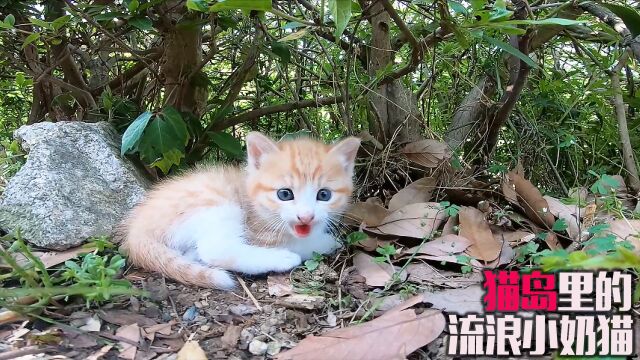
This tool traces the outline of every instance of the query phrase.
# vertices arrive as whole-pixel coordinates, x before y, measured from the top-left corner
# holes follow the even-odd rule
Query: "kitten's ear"
[[[248,164],[249,170],[256,170],[260,168],[261,164],[261,159],[267,154],[274,152],[278,150],[276,143],[272,140],[266,136],[258,132],[251,132],[246,136],[247,152]]]
[[[352,174],[354,169],[355,163],[355,158],[361,142],[361,139],[354,137],[348,137],[333,145],[330,150],[329,153],[337,156],[342,163],[347,173]]]

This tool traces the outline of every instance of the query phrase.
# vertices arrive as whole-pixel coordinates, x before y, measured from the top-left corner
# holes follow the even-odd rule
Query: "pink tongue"
[[[303,225],[295,225],[294,228],[295,232],[299,235],[305,236],[309,234],[311,229],[311,227],[310,226],[306,224],[301,224]]]

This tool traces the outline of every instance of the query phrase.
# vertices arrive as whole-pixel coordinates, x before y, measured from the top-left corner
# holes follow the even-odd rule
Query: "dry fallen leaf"
[[[300,294],[294,294],[278,299],[274,304],[290,308],[297,309],[312,310],[320,308],[325,306],[325,298],[321,296],[316,295]]]
[[[358,226],[363,223],[367,226],[378,226],[383,220],[383,219],[389,215],[390,211],[378,204],[369,202],[356,202],[350,206],[348,210],[345,214],[345,223]]]
[[[458,235],[444,235],[416,247],[404,250],[402,254],[409,255],[415,253],[436,256],[441,256],[463,253],[472,243],[469,239],[463,237]]]
[[[132,345],[138,343],[141,337],[140,327],[134,323],[129,325],[121,327],[116,331],[116,336],[126,339],[132,342],[132,343],[121,341],[119,342],[120,352],[119,357],[124,359],[131,360],[135,359],[136,354],[137,350],[137,345]]]
[[[623,219],[619,220],[616,220],[610,223],[610,228],[605,231],[614,235],[621,241],[625,240],[632,244],[636,251],[640,253],[640,220],[630,220]]]
[[[375,262],[374,258],[362,252],[357,252],[353,259],[353,263],[359,274],[366,279],[366,284],[370,286],[384,286],[392,277],[395,272],[401,270],[397,267],[393,267],[386,262],[380,263]],[[406,279],[406,272],[400,274],[401,278]]]
[[[393,212],[383,219],[379,225],[374,227],[366,227],[368,231],[379,234],[400,236],[417,238],[421,239],[427,237],[436,229],[440,226],[442,222],[447,216],[445,212],[438,203],[428,202],[430,203],[416,203],[405,206]]]
[[[549,229],[553,227],[555,220],[553,216],[549,211],[549,207],[547,202],[542,196],[540,192],[531,182],[515,172],[512,171],[507,174],[507,186],[515,190],[517,194],[517,202],[523,209],[528,217],[539,225]]]
[[[483,313],[483,301],[484,291],[481,285],[473,285],[465,288],[455,289],[449,289],[432,293],[426,292],[422,295],[425,302],[433,304],[433,307],[440,310],[459,314],[474,313]]]
[[[420,283],[428,283],[439,286],[453,288],[463,288],[475,284],[480,283],[483,279],[479,272],[474,272],[463,274],[456,272],[437,269],[426,263],[412,263],[407,266],[406,270],[408,274],[408,281]]]
[[[94,246],[81,246],[74,248],[63,251],[56,251],[42,252],[34,251],[31,253],[42,261],[45,268],[49,268],[56,265],[63,263],[68,260],[72,259],[81,254],[89,253],[95,250],[97,248]],[[16,254],[15,258],[19,265],[27,265],[30,261],[25,257],[21,254]]]
[[[409,160],[417,164],[430,168],[436,167],[446,159],[451,158],[451,152],[447,144],[433,139],[426,139],[407,144],[401,151]]]
[[[176,323],[173,319],[171,322],[165,323],[150,326],[142,329],[144,337],[148,339],[152,343],[155,338],[155,334],[158,333],[164,335],[171,335],[171,327]]]
[[[585,210],[576,205],[565,205],[559,200],[550,196],[544,196],[544,198],[547,202],[551,214],[563,220],[567,223],[567,232],[570,238],[575,241],[579,240],[580,236],[580,220],[584,213]]]
[[[190,340],[185,343],[181,349],[177,354],[177,360],[207,360],[207,357],[205,353],[198,343],[199,342]]]
[[[462,207],[458,214],[460,223],[460,235],[470,240],[472,244],[466,249],[466,253],[475,258],[486,262],[490,262],[497,259],[500,253],[502,247],[501,243],[495,240],[483,213],[477,209],[470,207]]]
[[[363,248],[366,251],[374,251],[376,248],[390,244],[393,241],[389,240],[382,240],[372,236],[368,236],[367,238],[357,243],[356,246]]]
[[[415,203],[427,202],[431,200],[432,194],[436,186],[437,180],[431,177],[425,177],[413,182],[397,192],[390,200],[388,207],[390,211],[394,211],[403,207],[404,206]]]
[[[522,230],[510,231],[504,231],[500,228],[491,226],[491,230],[496,241],[502,243],[503,241],[507,242],[510,246],[514,247],[528,242],[534,239],[536,235],[531,232]]]
[[[96,315],[89,317],[86,320],[85,325],[81,326],[80,329],[89,332],[96,332],[100,331],[101,326],[101,322],[99,318]]]
[[[243,329],[241,326],[229,325],[225,331],[224,335],[221,337],[221,341],[226,347],[231,348],[235,348],[240,338],[241,333]]]
[[[103,320],[112,324],[120,325],[121,326],[130,324],[135,323],[141,326],[150,326],[158,324],[153,319],[149,318],[144,315],[135,313],[127,310],[107,310],[105,311],[99,311],[98,316]]]
[[[86,360],[98,360],[100,359],[109,352],[114,345],[109,344],[111,345],[106,345],[104,346],[100,349],[92,354],[88,356]]]
[[[286,360],[293,360],[302,359],[306,360],[345,359],[403,359],[417,349],[428,344],[437,338],[445,328],[446,323],[445,318],[440,311],[428,309],[419,314],[411,307],[422,302],[422,296],[417,296],[390,310],[383,315],[366,323],[330,331],[320,336],[311,335],[302,340],[296,347],[278,355],[275,359]]]
[[[453,216],[449,217],[445,223],[441,232],[442,237],[443,236],[453,234],[453,235],[457,235],[458,233],[457,228],[459,225],[459,221],[457,213],[455,216]]]
[[[268,295],[273,296],[280,297],[292,294],[293,292],[293,287],[291,283],[288,275],[282,274],[277,275],[270,275],[267,277],[268,291]]]

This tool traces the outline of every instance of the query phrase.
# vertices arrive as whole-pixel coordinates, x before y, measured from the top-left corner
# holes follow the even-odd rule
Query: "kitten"
[[[352,193],[354,162],[361,141],[353,136],[330,146],[305,137],[276,143],[258,132],[251,132],[246,138],[248,158],[246,169],[224,166],[201,168],[162,183],[148,193],[145,200],[134,208],[119,230],[124,238],[122,247],[132,263],[147,270],[159,272],[182,283],[228,290],[234,288],[235,282],[226,270],[249,274],[287,271],[312,257],[313,252],[328,254],[339,248],[341,244],[327,232],[329,224],[346,209]]]

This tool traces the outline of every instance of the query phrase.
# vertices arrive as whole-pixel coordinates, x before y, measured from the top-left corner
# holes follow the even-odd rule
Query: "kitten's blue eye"
[[[326,189],[320,189],[317,194],[317,200],[322,201],[329,201],[331,198],[332,194],[330,190]]]
[[[277,195],[280,201],[289,201],[294,199],[294,195],[291,189],[285,188],[281,189],[280,188],[277,192]]]

